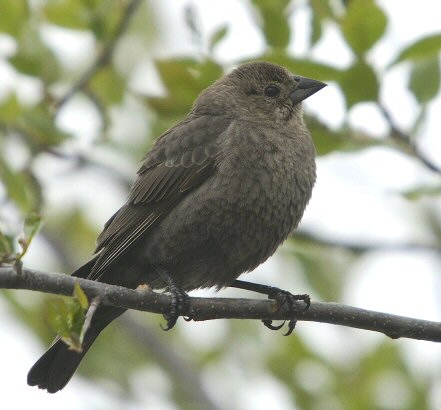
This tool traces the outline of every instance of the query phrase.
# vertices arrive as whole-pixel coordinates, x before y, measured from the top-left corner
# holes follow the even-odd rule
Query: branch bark
[[[286,306],[278,307],[275,301],[270,300],[221,298],[209,298],[191,297],[188,310],[182,313],[187,316],[192,311],[193,320],[198,321],[221,319],[295,320],[319,322],[379,332],[395,339],[400,337],[437,342],[441,342],[441,323],[362,309],[341,304],[333,303],[312,302],[309,308],[305,312],[303,303],[299,302],[292,311]],[[161,314],[167,313],[170,305],[170,297],[166,294],[149,291],[144,292],[56,273],[49,273],[23,268],[20,275],[12,266],[0,267],[0,288],[17,289],[24,289],[68,296],[72,295],[75,283],[78,283],[89,298],[99,297],[102,304]]]

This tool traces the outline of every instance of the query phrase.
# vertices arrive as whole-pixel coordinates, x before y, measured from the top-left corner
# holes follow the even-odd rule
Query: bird
[[[91,260],[72,273],[73,276],[134,289],[145,283],[153,289],[168,289],[178,302],[171,305],[167,328],[172,328],[179,314],[179,304],[189,291],[201,288],[220,289],[231,286],[271,293],[274,288],[236,280],[242,273],[249,272],[268,259],[298,225],[311,196],[316,177],[315,147],[303,119],[302,101],[326,86],[323,82],[297,75],[278,65],[263,61],[253,61],[238,66],[202,91],[185,118],[160,136],[144,157],[125,204],[109,219],[97,240],[97,246]],[[124,312],[123,308],[99,305],[93,316],[80,353],[70,350],[59,337],[33,366],[27,376],[28,384],[55,393],[66,386],[89,348],[103,329]]]

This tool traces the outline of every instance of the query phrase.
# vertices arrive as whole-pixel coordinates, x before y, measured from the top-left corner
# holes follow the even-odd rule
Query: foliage
[[[49,246],[59,268],[71,272],[92,250],[98,228],[81,205],[54,208],[47,195],[48,181],[39,172],[43,162],[55,160],[65,163],[65,173],[76,175],[91,169],[121,183],[119,189],[127,190],[127,175],[116,165],[119,161],[135,168],[141,152],[152,140],[184,116],[199,92],[219,77],[226,69],[215,53],[230,34],[229,24],[222,25],[205,37],[194,54],[156,58],[154,44],[160,44],[162,33],[173,27],[158,27],[155,8],[148,2],[140,3],[130,21],[126,9],[135,3],[124,0],[63,0],[39,2],[17,0],[0,2],[0,34],[14,43],[14,51],[5,57],[5,62],[19,79],[32,80],[42,92],[30,102],[13,89],[0,99],[0,150],[1,202],[25,220],[25,232],[20,241],[24,254],[40,226],[40,213],[48,220],[40,235]],[[382,70],[372,65],[369,55],[387,34],[388,17],[375,0],[356,0],[337,2],[330,0],[309,0],[310,26],[307,54],[299,58],[290,52],[290,43],[295,33],[289,18],[298,11],[290,1],[252,0],[247,9],[265,43],[265,50],[254,58],[278,63],[299,74],[336,84],[346,103],[344,123],[333,128],[317,117],[308,115],[306,120],[315,138],[318,154],[322,156],[343,152],[360,152],[375,145],[391,147],[412,160],[431,165],[439,174],[439,167],[429,162],[418,150],[419,134],[429,104],[439,95],[441,34],[429,35],[407,46]],[[327,359],[296,334],[286,339],[265,333],[258,325],[229,323],[224,325],[222,342],[205,349],[196,349],[185,334],[159,335],[151,328],[150,340],[160,340],[181,364],[180,352],[185,351],[189,368],[214,369],[233,357],[243,365],[244,376],[255,377],[247,366],[278,381],[290,395],[291,401],[303,409],[331,408],[391,408],[378,400],[378,379],[405,387],[406,395],[402,408],[429,408],[426,388],[407,365],[403,354],[392,342],[382,341],[350,363],[340,363]],[[146,345],[116,325],[102,338],[82,369],[83,376],[115,379],[125,389],[127,396],[134,399],[133,387],[123,373],[156,364],[168,375],[172,388],[163,394],[182,408],[199,408],[197,399],[184,392],[186,381],[152,341],[148,347],[154,356],[145,353]],[[368,249],[342,245],[331,240],[322,240],[306,235],[288,243],[288,259],[302,268],[307,282],[313,294],[325,300],[339,300],[347,270]],[[47,304],[42,296],[32,307],[7,292],[4,298],[19,319],[25,321],[47,341],[51,336],[50,327],[76,349],[81,341],[83,314],[88,305],[78,288],[75,299],[58,299]],[[398,133],[380,98],[386,75],[401,64],[410,68],[408,88],[414,97],[420,114],[407,132]],[[69,65],[46,40],[44,33],[49,27],[93,38],[93,53],[87,64]],[[100,124],[85,153],[72,131],[63,126],[60,118],[74,99],[87,103],[100,119]],[[373,103],[389,125],[389,133],[380,139],[353,129],[348,119],[352,109],[364,103]],[[345,67],[317,61],[311,53],[324,37],[328,26],[336,28],[351,54],[351,62]],[[133,74],[145,59],[152,63],[166,91],[160,96],[145,93],[134,85]],[[126,129],[123,139],[117,136],[117,111],[130,109],[134,119],[141,111],[146,119],[142,143]],[[7,223],[9,214],[0,212],[0,260],[14,254],[19,233]],[[441,186],[422,185],[401,193],[403,200],[412,201],[424,211],[423,200],[440,198]],[[440,220],[431,213],[435,247],[441,245]],[[186,19],[195,38],[203,36],[196,17]],[[113,173],[106,172],[108,165],[97,159],[103,151],[108,152]],[[11,146],[19,147],[23,161],[7,155]],[[318,386],[308,378],[319,374]],[[224,401],[234,408],[233,398],[226,397]],[[269,347],[261,341],[272,336]],[[50,325],[42,329],[43,316]]]

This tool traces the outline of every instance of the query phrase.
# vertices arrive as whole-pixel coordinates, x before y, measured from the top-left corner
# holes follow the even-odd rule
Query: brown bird
[[[98,239],[94,257],[71,275],[131,288],[147,283],[154,289],[167,288],[178,302],[173,304],[168,319],[168,329],[173,326],[179,314],[179,302],[185,299],[185,291],[211,287],[221,288],[231,286],[259,291],[274,297],[274,288],[235,280],[240,274],[252,270],[267,259],[297,226],[309,201],[316,177],[315,148],[303,120],[302,101],[324,87],[324,83],[292,74],[282,67],[264,62],[253,62],[240,66],[201,92],[185,119],[161,135],[144,159],[125,205],[110,218]],[[28,383],[53,393],[63,388],[69,381],[83,357],[101,331],[126,310],[109,306],[98,306],[84,340],[82,353],[73,352],[58,338],[49,349],[34,365],[28,373]]]

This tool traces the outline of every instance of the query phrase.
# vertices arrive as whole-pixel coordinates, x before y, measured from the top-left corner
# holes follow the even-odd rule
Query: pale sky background
[[[384,243],[429,242],[431,238],[415,206],[401,198],[397,193],[423,184],[439,184],[439,177],[432,174],[417,162],[386,148],[371,148],[356,154],[332,154],[318,160],[318,181],[301,227],[320,236],[362,243]],[[352,267],[342,302],[370,309],[440,321],[440,256],[429,252],[379,252],[367,253]],[[51,395],[26,386],[25,379],[28,369],[44,350],[32,333],[7,313],[5,304],[0,300],[4,331],[0,343],[0,382],[4,408],[26,408],[32,403],[33,409],[137,409],[145,406],[121,404],[117,392],[114,397],[76,376],[62,392]],[[244,2],[232,0],[190,1],[154,0],[160,19],[174,30],[165,36],[165,42],[157,45],[155,53],[160,56],[183,55],[196,52],[183,19],[183,8],[190,3],[197,6],[197,13],[204,36],[228,21],[230,33],[216,50],[216,58],[230,65],[237,59],[251,58],[262,51],[264,42],[246,10]],[[402,47],[426,35],[441,31],[441,6],[438,0],[402,1],[383,0],[379,2],[390,17],[387,34],[368,56],[378,70],[382,71]],[[124,201],[123,192],[98,175],[91,177],[91,186],[79,186],[77,177],[53,178],[54,171],[63,168],[63,164],[53,158],[43,158],[36,171],[47,187],[48,209],[63,204],[92,203],[92,196],[99,197],[105,206],[89,206],[89,216],[99,228]],[[336,361],[350,361],[360,353],[370,349],[385,336],[318,324],[308,324],[296,330],[319,354]],[[381,97],[398,124],[404,128],[410,125],[416,114],[415,104],[405,85],[409,67],[403,63],[383,77]],[[434,409],[441,408],[441,346],[431,343],[399,339],[398,344],[407,354],[406,358],[417,375],[433,374],[437,376],[432,401]],[[245,410],[264,409],[291,410],[288,394],[273,380],[257,375],[249,389],[245,386],[236,408]],[[85,149],[97,133],[99,118],[81,98],[75,98],[59,116],[60,123],[78,137],[69,149]],[[92,36],[67,34],[50,28],[44,32],[44,38],[67,63],[87,66],[92,54]],[[343,120],[342,96],[337,88],[331,85],[308,100],[305,105],[306,110],[317,115],[332,127],[337,127]],[[172,404],[163,402],[161,392],[167,391],[167,380],[157,371],[146,371],[135,376],[139,399],[155,409],[175,409]],[[331,25],[313,54],[318,60],[342,67],[349,66],[352,57],[335,29]],[[428,156],[441,165],[441,99],[439,95],[430,107],[430,116],[420,144]],[[350,112],[350,121],[355,127],[382,138],[388,128],[372,104],[359,104]],[[24,99],[38,98],[39,88],[32,80],[19,78],[0,60],[0,98],[13,89]],[[201,324],[185,323],[180,331],[197,345],[206,346],[217,343],[222,337],[222,324]],[[287,268],[281,258],[275,256],[252,273],[252,281],[275,284],[283,288]],[[139,68],[133,73],[132,84],[148,93],[161,92],[147,57],[140,57]],[[306,8],[290,22],[297,28],[290,49],[297,57],[305,53],[305,31],[309,29]],[[42,268],[51,257],[43,243],[35,241],[26,261],[27,267]],[[143,122],[130,117],[134,132],[142,138]],[[223,377],[208,368],[207,379],[219,381]],[[304,292],[301,275],[295,272],[296,287]],[[123,112],[118,112],[122,131],[128,121]],[[131,177],[136,170],[123,163],[121,168]],[[406,392],[398,383],[393,399]],[[109,161],[108,153],[97,150],[93,155],[103,155]],[[8,48],[8,44],[0,40],[0,52]],[[23,298],[32,298],[29,292],[22,291]],[[439,200],[436,212],[441,209]]]

